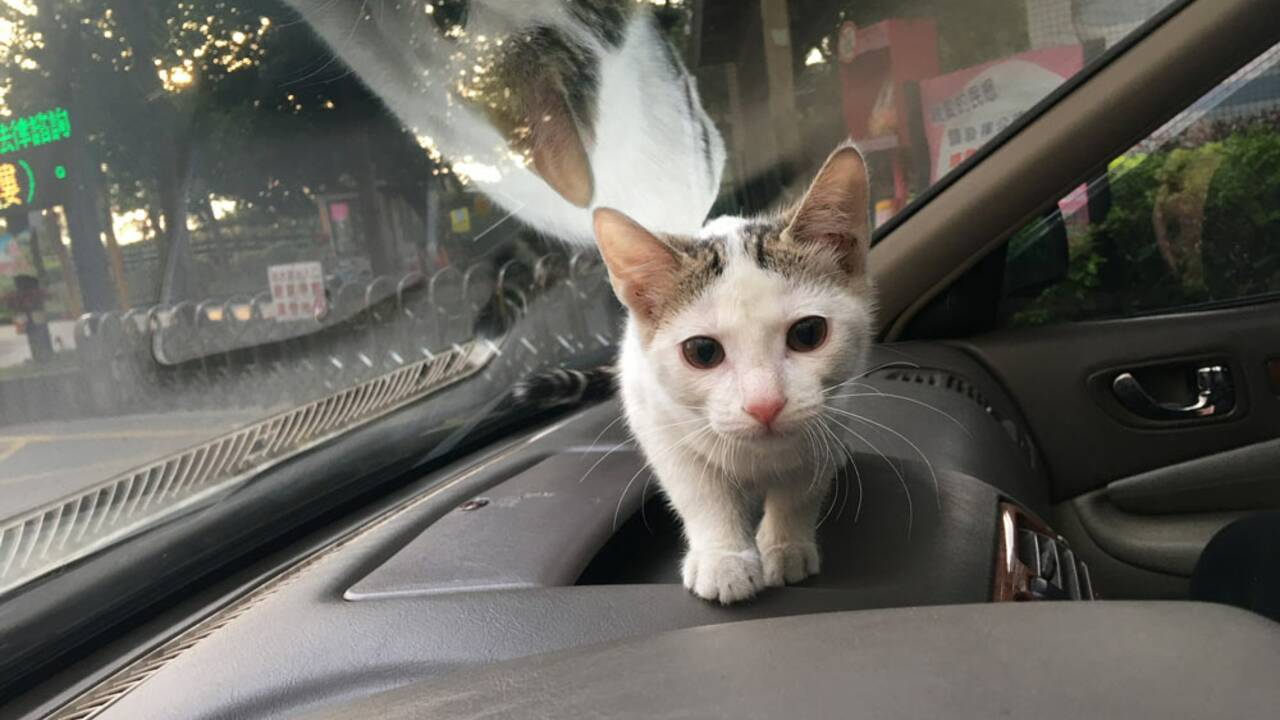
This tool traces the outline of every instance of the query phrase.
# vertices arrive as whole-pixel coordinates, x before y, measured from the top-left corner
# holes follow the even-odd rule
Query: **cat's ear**
[[[594,182],[583,132],[571,107],[562,74],[550,65],[531,74],[523,73],[515,75],[521,79],[503,88],[511,96],[506,103],[496,103],[486,108],[491,122],[505,135],[512,149],[526,156],[533,171],[557,193],[573,205],[584,208],[589,206],[594,194]]]
[[[597,208],[593,214],[594,234],[604,260],[615,294],[637,319],[651,323],[655,318],[661,302],[671,292],[679,262],[678,258],[670,247],[625,214],[609,208]]]
[[[828,158],[794,212],[785,234],[793,241],[803,243],[821,243],[832,247],[837,253],[844,268],[855,277],[865,274],[871,232],[869,198],[869,181],[866,164],[860,152],[849,142],[835,150]]]
[[[527,91],[528,122],[530,128],[529,149],[534,169],[557,193],[576,206],[587,208],[594,194],[593,181],[589,159],[581,130],[567,100],[567,90],[552,73],[544,73]]]

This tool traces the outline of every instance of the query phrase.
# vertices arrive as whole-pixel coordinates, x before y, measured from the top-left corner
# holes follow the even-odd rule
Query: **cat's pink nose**
[[[779,397],[770,397],[765,399],[753,400],[744,406],[744,411],[766,427],[770,427],[786,403],[786,399]]]

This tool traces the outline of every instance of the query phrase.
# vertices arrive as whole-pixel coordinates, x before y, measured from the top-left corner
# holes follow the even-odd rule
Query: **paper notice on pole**
[[[269,266],[268,271],[274,318],[276,322],[288,322],[318,319],[324,316],[327,310],[324,288],[323,270],[320,262],[312,261]]]

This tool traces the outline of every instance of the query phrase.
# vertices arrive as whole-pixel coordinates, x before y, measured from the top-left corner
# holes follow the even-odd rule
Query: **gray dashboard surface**
[[[606,452],[582,453],[568,448],[520,472],[474,499],[487,503],[473,509],[454,508],[346,591],[344,598],[361,602],[398,597],[432,597],[522,588],[664,583],[677,585],[682,542],[678,523],[663,502],[651,500],[643,517],[636,512],[650,475],[639,452],[615,447]],[[860,475],[842,474],[835,493],[827,499],[819,536],[824,555],[823,573],[802,583],[804,588],[849,590],[848,607],[883,607],[980,601],[989,597],[995,544],[994,512],[1001,495],[979,479],[940,468],[932,475],[921,463],[857,453]]]
[[[1013,440],[1007,426],[1016,411],[975,363],[961,353],[931,346],[875,350],[872,363],[940,368],[968,379],[965,384],[947,383],[932,375],[889,377],[873,372],[864,381],[882,396],[866,397],[863,411],[914,440],[916,448],[885,434],[875,439],[884,457],[861,447],[862,495],[851,482],[822,530],[824,574],[802,586],[768,590],[751,603],[725,608],[699,601],[675,583],[675,555],[647,557],[654,572],[637,572],[626,556],[573,577],[586,559],[607,557],[617,500],[642,464],[618,418],[616,402],[602,403],[426,474],[402,495],[398,508],[279,583],[173,658],[98,717],[112,719],[290,717],[301,711],[500,661],[682,628],[768,617],[857,609],[980,602],[989,597],[998,501],[1004,495],[1039,510],[1047,500],[1047,485]],[[679,545],[647,534],[638,513],[625,526],[640,533],[633,549],[643,554],[650,544],[678,554]],[[623,504],[621,519],[636,511],[643,474]],[[491,504],[461,518],[460,503],[485,496]],[[916,449],[929,458],[939,480],[936,493]],[[618,451],[579,483],[586,471],[610,449]],[[904,501],[904,482],[916,499],[910,516]],[[507,563],[498,547],[518,549]],[[563,516],[546,505],[564,502]]]
[[[431,595],[462,592],[572,585],[622,520],[630,516],[638,507],[643,489],[639,481],[644,466],[636,451],[612,444],[587,452],[566,451],[552,455],[436,521],[380,567],[346,591],[346,600],[364,600],[402,595]]]
[[[1280,659],[1280,624],[1225,606],[1185,603],[1113,603],[1041,603],[943,607],[839,613],[744,622],[674,631],[650,637],[514,661],[404,687],[306,716],[309,720],[444,718],[791,718],[1035,718],[1042,720],[1089,718],[1227,718],[1274,717],[1280,698],[1274,670]]]

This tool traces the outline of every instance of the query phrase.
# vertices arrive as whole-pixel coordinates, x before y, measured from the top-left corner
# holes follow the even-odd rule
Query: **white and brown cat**
[[[729,603],[749,598],[763,587],[796,582],[820,570],[820,557],[815,537],[819,508],[844,457],[839,432],[824,420],[831,390],[858,373],[872,338],[874,297],[866,266],[870,234],[867,169],[854,146],[845,144],[830,156],[799,205],[789,212],[753,218],[723,217],[710,221],[694,236],[655,233],[617,210],[597,209],[593,227],[616,294],[630,311],[618,371],[625,416],[661,486],[681,520],[688,545],[682,568],[683,583],[699,597]]]
[[[798,581],[820,569],[814,527],[843,449],[824,417],[828,391],[858,372],[870,339],[874,298],[865,267],[870,232],[866,167],[852,145],[836,150],[794,211],[748,219],[724,216],[702,225],[718,193],[726,149],[698,99],[693,79],[661,34],[649,9],[633,0],[289,0],[305,20],[403,123],[520,220],[555,238],[600,246],[616,293],[630,311],[617,374],[629,424],[683,524],[689,547],[683,566],[684,583],[698,596],[727,603],[751,597],[763,586]],[[612,369],[569,376],[583,390]],[[764,519],[752,526],[762,503]]]

